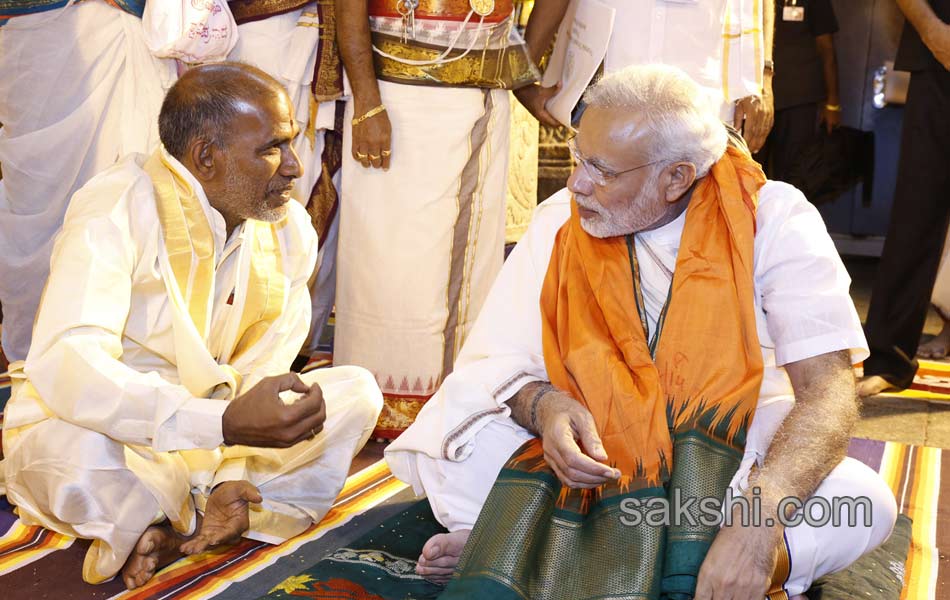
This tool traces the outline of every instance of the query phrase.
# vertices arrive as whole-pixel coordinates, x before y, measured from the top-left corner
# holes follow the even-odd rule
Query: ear
[[[195,138],[189,147],[188,154],[194,168],[192,172],[200,181],[208,181],[214,179],[217,171],[217,147],[209,141],[201,138]]]
[[[670,166],[667,170],[668,179],[666,189],[666,195],[665,200],[669,203],[674,203],[680,200],[687,192],[693,184],[696,178],[696,168],[694,164],[687,162],[679,162]]]

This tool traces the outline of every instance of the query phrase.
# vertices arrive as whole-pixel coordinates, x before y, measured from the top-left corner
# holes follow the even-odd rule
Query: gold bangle
[[[355,126],[372,117],[386,110],[385,106],[382,103],[358,117],[352,119],[352,125]]]
[[[841,106],[837,104],[834,105],[830,104],[826,104],[825,106],[826,110],[828,110],[834,112],[840,112],[841,110]]]

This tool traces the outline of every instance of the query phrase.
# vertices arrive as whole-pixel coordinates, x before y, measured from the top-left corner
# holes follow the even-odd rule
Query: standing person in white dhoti
[[[284,84],[296,109],[295,118],[303,134],[293,143],[304,170],[294,189],[293,197],[307,208],[319,238],[320,249],[311,288],[312,310],[311,330],[302,353],[308,355],[316,350],[323,328],[334,305],[336,285],[335,269],[339,221],[340,165],[342,157],[342,125],[337,118],[337,101],[343,97],[343,73],[336,42],[333,0],[279,0],[263,3],[252,0],[231,1],[229,6],[238,24],[238,42],[227,58],[257,66]]]
[[[508,89],[514,89],[523,102],[543,107],[542,91],[533,83],[538,73],[534,65],[547,49],[566,8],[566,0],[536,2],[523,42],[514,27],[517,20],[511,0],[454,0],[450,2],[389,0],[337,0],[341,53],[352,92],[344,119],[343,184],[339,242],[334,360],[364,366],[374,373],[386,399],[376,435],[392,439],[404,430],[453,367],[454,360],[503,262],[509,118]]]
[[[638,64],[666,64],[680,68],[699,84],[703,92],[724,120],[741,132],[751,150],[756,153],[765,142],[774,118],[774,104],[771,81],[773,72],[772,51],[775,11],[772,0],[600,0],[616,10],[604,65],[607,73]]]
[[[18,2],[14,9],[3,3],[2,15],[17,14],[0,27],[0,159],[4,176],[0,183],[0,303],[3,307],[2,346],[10,362],[24,360],[29,349],[35,314],[47,278],[53,238],[62,224],[70,196],[91,177],[129,152],[149,152],[158,145],[157,118],[163,95],[175,79],[175,62],[151,57],[144,41],[140,16],[144,2],[135,0],[108,3],[98,0],[75,3],[64,0],[60,2]]]
[[[697,85],[677,69],[658,67],[631,67],[607,76],[586,93],[587,107],[570,148],[577,163],[565,190],[539,205],[528,231],[509,257],[451,374],[406,433],[386,448],[386,459],[395,475],[426,495],[437,519],[450,530],[427,541],[416,571],[436,581],[447,582],[458,564],[462,575],[449,584],[444,597],[482,598],[511,586],[531,598],[659,597],[661,589],[672,597],[763,599],[803,593],[818,576],[843,568],[885,540],[897,517],[893,494],[876,472],[844,455],[857,413],[853,364],[869,354],[848,290],[849,278],[816,210],[799,191],[784,183],[767,181],[745,149],[727,148],[727,133]],[[784,527],[776,521],[782,499],[867,497],[863,519]],[[716,517],[730,487],[735,495],[760,499],[759,519],[691,526],[678,510],[712,499]],[[637,525],[621,519],[620,508],[630,496],[678,511]]]
[[[227,63],[190,69],[170,90],[159,117],[163,146],[150,156],[132,155],[93,179],[75,194],[51,259],[51,273],[37,322],[34,344],[5,414],[3,441],[6,492],[23,520],[72,536],[94,539],[83,564],[83,579],[96,584],[121,571],[129,589],[143,585],[161,566],[181,555],[246,536],[275,543],[292,537],[323,517],[342,487],[352,458],[367,440],[381,407],[381,395],[370,374],[356,366],[314,371],[301,378],[287,371],[308,331],[311,309],[307,285],[316,261],[317,239],[305,210],[290,197],[301,166],[291,144],[298,131],[289,97],[277,81],[251,66]]]

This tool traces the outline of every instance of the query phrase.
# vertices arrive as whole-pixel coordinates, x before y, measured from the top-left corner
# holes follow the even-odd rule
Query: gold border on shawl
[[[497,89],[516,89],[537,81],[541,75],[528,56],[525,46],[520,45],[499,49],[487,49],[472,52],[460,59],[438,64],[420,66],[403,63],[378,54],[373,55],[377,77],[382,80],[400,84],[454,87],[471,87]],[[383,52],[404,59],[416,61],[426,61],[435,60],[444,52],[444,48],[418,43],[403,43],[400,39],[380,33],[373,32],[373,45]],[[465,50],[453,50],[445,60],[461,55]]]
[[[277,229],[278,225],[248,219],[245,243],[252,243],[246,297],[239,325],[240,336],[231,355],[232,362],[257,343],[283,311],[286,292],[284,270]]]
[[[789,596],[783,588],[790,574],[791,563],[788,545],[784,534],[783,539],[779,549],[776,565],[772,575],[771,584],[767,596],[767,600],[788,600]]]
[[[143,168],[149,176],[154,187],[156,206],[161,226],[167,256],[183,299],[187,305],[189,314],[198,332],[203,338],[207,338],[210,322],[209,305],[214,282],[214,239],[211,227],[197,195],[190,185],[165,159],[160,148],[148,159]]]
[[[337,46],[336,20],[334,0],[318,0],[317,4],[319,23],[317,62],[312,83],[312,96],[317,102],[321,102],[339,99],[343,96],[342,66],[341,59]]]

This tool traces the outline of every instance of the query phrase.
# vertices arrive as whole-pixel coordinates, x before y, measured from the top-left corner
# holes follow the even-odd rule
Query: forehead
[[[239,112],[232,124],[235,134],[265,138],[287,135],[293,137],[295,125],[292,105],[286,94],[282,92],[278,94],[271,94],[252,100],[243,101],[238,104]]]
[[[578,126],[577,145],[586,156],[606,158],[635,156],[645,152],[645,142],[648,138],[642,120],[636,112],[620,108],[604,108],[591,106],[585,110]]]

